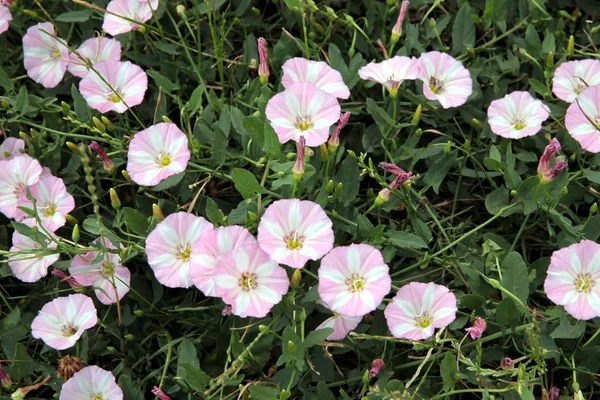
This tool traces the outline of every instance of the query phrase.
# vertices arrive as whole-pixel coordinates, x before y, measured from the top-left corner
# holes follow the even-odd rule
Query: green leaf
[[[321,342],[325,341],[329,335],[333,334],[333,328],[326,328],[317,330],[310,332],[303,342],[302,345],[306,350]]]
[[[266,120],[264,123],[263,135],[264,139],[263,151],[271,156],[276,157],[280,154],[281,150],[281,145],[279,141],[278,137],[270,123]]]
[[[241,194],[244,199],[248,198],[252,195],[266,192],[265,190],[258,182],[255,176],[249,171],[239,168],[235,168],[232,173],[232,179],[234,183],[236,190]]]
[[[134,233],[142,236],[146,235],[148,227],[148,223],[146,218],[138,211],[132,208],[124,207],[123,212],[126,226]]]
[[[216,202],[211,198],[206,198],[206,203],[205,212],[207,217],[209,221],[215,225],[220,225],[223,219],[224,215],[222,211],[218,206]]]
[[[22,114],[24,113],[26,109],[29,104],[29,100],[28,93],[26,87],[27,86],[21,86],[21,87],[17,96],[14,103],[14,108],[17,113]]]
[[[7,93],[13,90],[14,86],[14,84],[12,80],[6,71],[1,67],[0,68],[0,85]]]
[[[75,114],[78,120],[82,122],[87,122],[91,120],[91,114],[90,109],[86,101],[80,93],[74,84],[73,84],[71,88],[71,95],[73,99],[74,107]]]
[[[475,310],[482,306],[486,303],[486,299],[482,296],[474,294],[466,294],[461,296],[459,300],[460,306],[471,310]]]
[[[264,400],[279,400],[279,395],[281,391],[279,389],[267,386],[257,384],[249,387],[250,397],[251,399]]]
[[[151,188],[152,191],[161,191],[169,189],[179,184],[185,175],[185,171],[175,175],[171,176],[168,178],[162,181],[157,185],[152,187]]]
[[[83,10],[71,11],[63,13],[57,16],[54,20],[61,22],[86,22],[90,17],[93,13],[93,9],[85,9]]]
[[[539,58],[542,44],[536,29],[533,25],[529,24],[525,36],[526,50],[529,54],[535,58]]]
[[[298,11],[302,9],[302,5],[301,0],[284,0],[285,3],[288,8],[293,11]]]
[[[457,362],[456,357],[453,353],[447,352],[444,357],[441,363],[440,368],[440,373],[443,379],[443,383],[444,391],[450,391],[454,387],[454,383],[456,375],[458,375]]]
[[[368,113],[372,116],[376,123],[378,128],[382,135],[385,135],[392,128],[396,126],[396,122],[391,118],[385,110],[378,106],[376,102],[370,98],[367,98],[366,103]]]
[[[416,235],[412,233],[401,231],[388,231],[387,235],[390,242],[397,247],[405,249],[419,249],[428,247],[425,241],[421,237]]]
[[[510,298],[505,298],[499,302],[496,311],[496,321],[501,325],[507,327],[511,325],[514,320],[518,318],[521,314],[514,301]]]
[[[566,312],[561,309],[559,319],[560,323],[559,326],[554,329],[550,335],[551,338],[556,339],[576,339],[581,337],[585,332],[586,326],[585,321],[576,320],[574,325],[570,324],[570,319]]]
[[[253,142],[257,144],[261,149],[264,145],[264,122],[259,118],[255,116],[245,116],[242,121],[242,125],[245,131]]]
[[[435,193],[439,195],[439,188],[442,182],[446,176],[448,172],[453,166],[456,160],[456,153],[452,152],[453,153],[445,154],[438,158],[428,170],[424,177],[424,183],[431,185]]]
[[[467,1],[465,2],[458,12],[456,16],[452,30],[453,53],[458,54],[462,53],[468,48],[473,48],[475,45],[475,25],[472,16],[472,10]]]
[[[491,215],[495,215],[499,213],[501,209],[509,205],[509,194],[507,189],[503,185],[490,193],[486,196],[485,201],[485,206],[487,210]]]
[[[511,252],[505,259],[502,280],[501,282],[502,286],[513,294],[526,305],[529,294],[528,268],[520,254],[516,252]]]
[[[177,375],[183,376],[184,374],[183,368],[184,364],[188,364],[194,367],[199,367],[199,362],[196,349],[193,343],[188,339],[184,338],[179,345],[178,350],[178,358]]]
[[[143,396],[139,388],[132,381],[131,377],[125,374],[121,374],[119,378],[118,385],[123,391],[124,398],[130,400],[143,400]]]
[[[195,391],[199,392],[203,392],[211,380],[209,376],[201,369],[199,367],[187,362],[178,364],[178,375],[182,376],[185,380]]]
[[[9,374],[13,380],[17,381],[22,379],[28,376],[33,373],[34,365],[34,360],[28,355],[26,347],[21,343],[17,343],[15,347],[15,352],[12,358],[12,363]]]
[[[530,78],[528,81],[530,85],[534,90],[537,93],[543,96],[549,95],[549,91],[546,85],[539,81],[535,79]]]
[[[352,156],[348,155],[342,163],[340,169],[338,176],[343,186],[342,190],[341,199],[347,206],[351,201],[355,199],[359,192],[360,178],[360,173],[357,162]]]
[[[152,70],[146,70],[147,74],[154,79],[156,85],[162,89],[162,91],[168,94],[172,94],[172,92],[179,89],[181,87],[177,83],[173,83],[170,79],[156,71]]]

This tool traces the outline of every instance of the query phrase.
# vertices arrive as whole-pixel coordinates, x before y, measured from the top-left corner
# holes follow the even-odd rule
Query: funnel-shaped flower
[[[124,400],[123,391],[117,384],[114,375],[110,372],[96,366],[88,366],[75,373],[69,380],[63,383],[60,395],[59,400],[81,400],[85,399],[98,400]]]
[[[62,40],[55,38],[56,33],[54,27],[51,23],[45,22],[30,27],[23,38],[24,60],[25,67],[30,78],[36,82],[47,88],[53,88],[61,81],[67,69],[69,61],[69,52],[67,47],[63,44]]]
[[[65,225],[67,214],[75,208],[75,202],[73,196],[68,192],[63,180],[51,175],[41,176],[37,183],[30,187],[31,194],[36,201],[35,206],[39,218],[42,224],[47,229],[52,232]],[[25,199],[18,205],[32,209],[34,208],[31,200],[24,198]],[[21,210],[17,210],[15,217],[18,219],[25,216]],[[30,224],[35,224],[36,218],[31,218]]]
[[[24,152],[25,142],[21,139],[9,137],[4,140],[0,146],[0,159],[9,159]]]
[[[9,218],[14,218],[18,215],[22,217],[23,213],[16,207],[23,205],[27,201],[26,194],[26,188],[35,184],[39,181],[42,172],[42,168],[38,161],[24,154],[7,159],[0,160],[0,211]]]
[[[30,283],[35,282],[47,275],[49,266],[58,261],[60,254],[51,252],[58,246],[55,242],[51,241],[40,232],[39,235],[40,239],[45,240],[47,250],[43,250],[41,244],[16,231],[12,235],[12,245],[8,259],[8,264],[15,277],[21,281]]]
[[[358,317],[344,317],[343,315],[335,313],[333,316],[327,319],[316,328],[316,330],[327,328],[332,328],[333,332],[327,337],[327,340],[336,341],[344,339],[348,333],[354,330],[362,320],[362,316]]]
[[[556,138],[553,138],[551,142],[546,147],[543,154],[540,158],[538,165],[537,171],[540,178],[542,182],[549,182],[553,180],[566,168],[568,164],[566,160],[557,160],[553,166],[550,166],[550,162],[551,160],[561,148],[560,144]]]
[[[411,58],[404,56],[396,56],[378,63],[371,63],[359,69],[359,75],[362,79],[377,82],[386,87],[392,96],[396,96],[399,86],[406,80],[413,80],[419,78],[419,60],[415,58]]]
[[[419,59],[419,74],[418,78],[424,83],[423,88],[423,92],[426,98],[439,101],[443,108],[448,108],[457,107],[464,104],[468,99],[472,92],[472,81],[470,72],[464,67],[462,63],[445,53],[433,51],[427,53],[423,53]]]
[[[68,69],[70,73],[78,77],[83,78],[88,72],[87,64],[89,63],[93,66],[102,61],[110,60],[119,61],[121,57],[121,44],[117,40],[104,37],[96,37],[85,40],[76,51],[70,55],[70,62],[68,66]]]
[[[595,60],[590,59],[586,60],[580,60],[564,62],[556,69],[553,79],[552,91],[560,99],[567,102],[572,103],[585,88],[595,86],[600,84],[600,60]]]
[[[6,6],[0,3],[0,34],[1,34],[8,30],[10,21],[12,20],[12,15],[9,8]]]
[[[584,89],[579,96],[568,108],[565,119],[565,124],[569,133],[581,146],[585,150],[595,153],[600,152],[600,85]]]
[[[546,106],[541,101],[534,98],[527,92],[523,91],[515,91],[505,96],[501,99],[492,101],[488,109],[488,119],[492,132],[500,136],[511,139],[519,139],[525,137],[534,135],[540,131],[543,123],[549,116],[549,112]]]
[[[283,71],[282,84],[286,89],[290,89],[292,84],[300,82],[311,82],[315,84],[317,88],[338,98],[345,99],[349,98],[350,92],[341,75],[338,71],[330,67],[327,63],[320,61],[312,61],[304,58],[297,57],[287,60],[282,67]]]
[[[106,32],[114,36],[134,30],[139,30],[142,26],[134,21],[143,23],[151,19],[153,13],[158,7],[159,0],[112,0],[107,6],[102,29]]]

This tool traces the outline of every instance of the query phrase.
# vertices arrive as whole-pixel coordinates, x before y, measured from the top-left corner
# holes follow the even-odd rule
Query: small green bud
[[[362,380],[363,386],[368,386],[370,382],[369,374],[369,370],[365,370],[365,371],[363,375]]]
[[[70,109],[71,109],[69,104],[63,101],[61,103],[61,107],[63,111],[64,113],[65,111],[65,113],[70,111]]]
[[[290,352],[294,352],[296,350],[296,346],[294,342],[292,341],[288,341],[287,344],[287,350]]]
[[[546,65],[548,68],[552,68],[554,66],[555,62],[554,57],[554,53],[551,51],[547,54]]]
[[[292,288],[294,288],[298,287],[300,282],[302,278],[302,274],[300,269],[295,269],[291,279],[291,284]]]
[[[411,125],[416,126],[417,126],[420,120],[422,111],[422,105],[419,104],[413,116],[411,121]]]
[[[419,128],[415,131],[415,135],[418,137],[421,137],[422,135],[422,130],[423,129]]]
[[[249,211],[247,213],[247,217],[248,221],[252,223],[257,222],[259,218],[258,217],[256,213]]]
[[[93,117],[92,120],[93,123],[96,128],[97,129],[102,132],[105,132],[105,127],[101,120],[96,117]]]
[[[117,352],[115,347],[113,346],[108,346],[107,349],[107,351],[111,353],[115,353]]]
[[[176,11],[177,15],[181,17],[185,16],[186,8],[183,4],[180,4],[176,6]]]
[[[168,123],[173,123],[171,119],[167,116],[163,115],[162,118],[163,122]]]
[[[269,329],[268,326],[261,324],[258,326],[259,332],[263,333]]]
[[[112,131],[114,130],[114,126],[112,122],[106,117],[105,116],[101,116],[101,121],[108,131]]]
[[[110,188],[109,191],[110,198],[112,207],[116,210],[120,209],[121,205],[121,202],[119,197],[117,193],[114,188]]]
[[[279,397],[280,400],[287,400],[291,397],[291,393],[285,389],[281,390]]]
[[[163,221],[164,219],[164,215],[161,209],[158,205],[159,204],[154,203],[152,206],[153,215],[156,221],[159,222]]]
[[[574,51],[574,48],[575,40],[573,35],[572,34],[569,38],[568,44],[566,52],[568,56],[572,56]]]
[[[133,182],[130,177],[126,170],[122,170],[121,173],[126,180],[130,183],[134,183]]]
[[[467,139],[464,144],[463,146],[465,150],[466,151],[468,152],[469,151],[471,146],[471,142],[470,139]]]
[[[79,148],[75,143],[68,141],[66,143],[67,147],[69,147],[73,152],[78,153],[79,153]]]
[[[329,153],[329,152],[326,145],[325,144],[321,144],[323,145],[320,145],[320,151],[321,159],[325,159],[328,157]]]
[[[593,215],[597,213],[598,211],[598,203],[594,203],[590,208],[589,212],[591,216],[592,215]]]
[[[77,244],[79,242],[80,238],[80,231],[79,226],[80,225],[76,224],[75,225],[72,232],[72,241]]]
[[[138,309],[134,311],[134,315],[139,316],[137,317],[141,317],[145,315],[145,312],[143,310],[139,309]]]
[[[335,189],[335,193],[338,197],[339,196],[342,194],[343,190],[343,184],[340,182],[336,185]]]
[[[72,225],[74,225],[78,223],[78,220],[76,218],[69,214],[68,213],[65,217],[67,222]]]
[[[481,131],[483,128],[481,123],[477,118],[473,118],[472,120],[472,124],[477,130]]]
[[[329,194],[333,193],[334,188],[334,184],[333,180],[330,179],[327,183],[326,186],[326,190]]]
[[[445,146],[444,149],[444,154],[449,154],[451,152],[452,148],[452,143],[449,141],[448,141]]]
[[[10,106],[10,102],[6,99],[2,99],[1,104],[3,108],[9,108]]]
[[[127,334],[124,336],[127,341],[133,341],[135,340],[135,336],[131,334]]]

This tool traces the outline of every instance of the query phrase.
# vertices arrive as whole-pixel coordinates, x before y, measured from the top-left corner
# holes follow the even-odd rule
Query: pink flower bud
[[[92,142],[89,146],[90,150],[92,150],[97,153],[97,154],[101,159],[103,163],[103,166],[106,171],[110,171],[115,168],[114,167],[114,163],[113,162],[108,156],[104,150],[96,141],[92,141]]]
[[[504,358],[503,358],[500,365],[503,370],[512,370],[514,366],[514,362],[511,358],[507,357],[506,357]]]
[[[306,146],[306,141],[304,136],[300,136],[299,144],[298,142],[297,147],[297,157],[296,162],[292,170],[295,182],[299,182],[305,172],[304,161]]]
[[[58,269],[53,269],[52,271],[52,275],[53,275],[60,278],[64,281],[68,282],[71,287],[74,288],[78,288],[82,287],[73,277],[68,275],[62,271]]]
[[[374,360],[373,360],[371,368],[369,372],[369,378],[371,379],[377,376],[380,372],[385,366],[384,360],[380,359],[376,359]]]
[[[549,392],[549,400],[558,400],[560,394],[560,390],[558,387],[554,386],[552,386]]]
[[[404,0],[401,5],[401,7],[398,18],[396,23],[392,29],[392,33],[391,38],[393,42],[395,42],[401,37],[402,33],[402,24],[406,16],[410,2],[408,0]]]
[[[339,145],[339,137],[342,130],[347,124],[351,114],[350,112],[348,112],[340,114],[340,119],[333,134],[329,140],[328,142],[328,146],[333,149],[336,149]]]
[[[270,73],[268,63],[268,55],[266,47],[266,41],[264,38],[260,37],[258,40],[259,64],[258,72],[260,80],[264,83],[268,82],[268,80]]]
[[[561,148],[560,144],[556,138],[553,139],[546,147],[542,155],[539,160],[537,171],[541,181],[544,183],[552,182],[568,165],[567,161],[562,159],[557,159],[554,165],[551,168],[550,162]]]
[[[485,320],[481,318],[477,318],[474,322],[472,327],[464,329],[470,335],[473,340],[481,338],[483,333],[486,329],[487,328],[487,324]]]
[[[156,386],[154,386],[152,390],[152,394],[153,394],[161,400],[171,400],[171,398],[158,387]]]
[[[230,305],[225,305],[225,306],[222,311],[222,316],[225,316],[232,315],[232,306]]]
[[[0,383],[4,389],[10,389],[12,386],[12,380],[6,371],[2,368],[1,363],[0,366]]]
[[[401,185],[413,178],[413,174],[405,171],[401,168],[393,164],[385,162],[380,162],[379,167],[392,174],[396,175],[396,177],[390,185],[391,189],[397,189]]]

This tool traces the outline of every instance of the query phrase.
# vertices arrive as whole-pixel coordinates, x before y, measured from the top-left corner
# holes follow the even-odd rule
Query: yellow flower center
[[[76,334],[77,330],[77,328],[72,326],[73,325],[69,324],[65,326],[64,326],[62,330],[64,338],[65,337],[71,337]]]
[[[523,120],[519,119],[518,119],[514,121],[514,129],[519,130],[525,129],[526,125]]]
[[[258,284],[257,285],[256,275],[254,274],[248,273],[244,273],[240,279],[239,284],[244,291],[247,291],[252,290],[256,288]]]
[[[60,49],[57,47],[56,47],[53,52],[53,57],[56,59],[60,59],[62,56]]]
[[[120,96],[116,93],[112,93],[109,98],[110,102],[114,103],[118,103],[121,102],[121,96]]]
[[[580,275],[575,281],[576,290],[579,292],[588,293],[591,291],[594,286],[595,282],[592,280],[590,275],[588,274],[583,274],[585,275]]]
[[[47,206],[43,213],[45,217],[50,217],[54,215],[56,211],[56,206],[53,204],[51,204]]]
[[[189,261],[189,260],[191,256],[191,248],[190,246],[186,244],[186,245],[179,249],[179,253],[178,258],[184,261]]]
[[[427,313],[424,314],[419,316],[417,316],[416,321],[418,327],[423,329],[428,327],[432,324],[432,320],[431,319]]]
[[[443,82],[440,80],[434,77],[431,77],[430,80],[429,87],[431,91],[435,94],[439,94],[442,91],[443,87]]]
[[[104,400],[103,396],[100,394],[95,394],[97,395],[93,395],[90,399],[91,400]]]
[[[8,151],[5,151],[4,154],[5,158],[10,158],[12,155],[12,153]]]
[[[353,274],[351,278],[349,278],[346,282],[351,292],[361,292],[364,288],[365,281],[359,276],[355,274]]]
[[[115,266],[111,263],[107,261],[108,262],[103,263],[102,266],[102,271],[103,275],[107,276],[111,276],[113,275],[115,270]]]
[[[296,126],[298,130],[304,131],[308,130],[312,127],[312,123],[309,117],[300,116],[296,118]]]
[[[170,155],[168,154],[164,154],[160,156],[158,161],[160,166],[164,168],[170,165],[172,161]]]
[[[302,248],[303,237],[296,232],[293,232],[293,234],[286,238],[286,242],[288,250],[297,250],[301,248]]]

